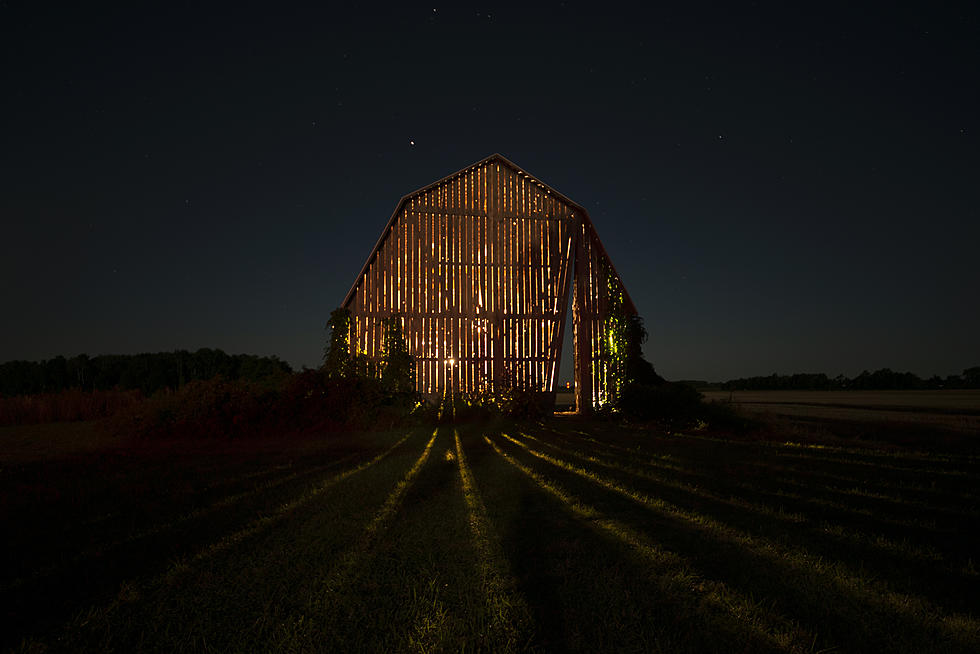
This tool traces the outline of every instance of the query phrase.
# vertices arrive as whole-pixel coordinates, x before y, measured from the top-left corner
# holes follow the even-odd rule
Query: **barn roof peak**
[[[595,230],[587,209],[545,183],[499,153],[494,153],[486,157],[440,179],[403,196],[397,204],[372,251],[344,299],[342,306],[348,306],[354,295],[360,281],[391,231],[402,211],[413,198],[450,182],[460,176],[467,174],[477,168],[496,162],[510,169],[519,176],[524,177],[540,187],[543,191],[569,206],[591,230]],[[598,247],[605,259],[610,261],[600,241],[596,240]],[[635,308],[624,288],[627,304],[635,312]]]
[[[555,197],[582,212],[587,213],[586,209],[566,196],[499,153],[494,153],[427,185],[403,196],[398,203],[394,214],[397,214],[407,201],[418,195],[438,187],[489,163],[497,162],[509,168],[520,176],[527,178]]]

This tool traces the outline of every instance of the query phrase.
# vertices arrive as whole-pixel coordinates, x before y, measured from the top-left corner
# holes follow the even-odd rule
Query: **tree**
[[[638,315],[630,315],[627,322],[625,345],[626,356],[625,361],[625,384],[659,385],[665,383],[664,379],[656,372],[654,366],[643,357],[642,344],[648,339],[648,334],[644,326],[642,318]]]
[[[604,273],[608,306],[603,337],[600,342],[601,357],[606,361],[608,376],[607,397],[599,399],[601,403],[617,405],[627,381],[627,365],[628,353],[632,347],[630,343],[630,316],[626,313],[623,292],[610,268],[604,265]]]
[[[602,341],[603,355],[607,362],[609,375],[607,403],[618,406],[626,388],[632,384],[657,385],[665,383],[664,379],[657,374],[653,366],[643,358],[642,345],[647,340],[647,333],[641,317],[626,311],[623,291],[612,271],[606,270],[609,307],[604,337]]]
[[[964,384],[967,388],[980,388],[980,366],[977,366],[965,369],[962,373],[962,377]]]
[[[397,394],[407,394],[415,391],[415,359],[408,351],[402,328],[402,317],[395,315],[383,321],[384,339],[384,352],[381,373],[382,386],[389,392]]]
[[[332,312],[326,327],[330,332],[329,345],[325,348],[323,370],[331,377],[345,377],[352,376],[355,371],[349,340],[351,317],[349,310],[340,306]]]

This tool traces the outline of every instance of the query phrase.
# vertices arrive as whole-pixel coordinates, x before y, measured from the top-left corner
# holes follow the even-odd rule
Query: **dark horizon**
[[[884,368],[943,378],[980,364],[980,275],[974,250],[980,239],[977,60],[978,7],[914,7],[705,3],[624,11],[561,2],[532,8],[408,5],[383,13],[239,4],[228,10],[179,4],[90,7],[7,2],[0,6],[7,98],[0,156],[6,184],[0,203],[6,231],[0,247],[6,320],[0,330],[0,361],[203,348],[280,357],[295,368],[319,366],[328,315],[341,303],[400,197],[497,151],[587,209],[650,333],[646,357],[668,379],[720,380],[811,371],[849,376]],[[570,357],[566,346],[559,380],[568,379]]]

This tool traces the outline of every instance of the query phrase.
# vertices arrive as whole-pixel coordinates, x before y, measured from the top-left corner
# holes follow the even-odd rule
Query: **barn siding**
[[[585,410],[605,401],[608,370],[602,352],[603,317],[608,309],[606,271],[613,269],[585,211],[497,154],[403,199],[343,305],[352,312],[351,347],[375,361],[383,355],[382,320],[392,315],[400,316],[409,351],[416,358],[416,386],[420,393],[440,394],[451,388],[461,392],[487,390],[502,384],[515,384],[554,394],[563,338],[565,312],[574,277],[575,369],[578,407]],[[621,282],[612,270],[614,284],[621,288]]]

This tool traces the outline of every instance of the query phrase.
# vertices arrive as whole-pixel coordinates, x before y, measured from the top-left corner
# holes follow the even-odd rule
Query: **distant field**
[[[702,393],[709,399],[732,401],[744,404],[808,404],[839,406],[846,407],[932,410],[938,412],[963,412],[971,414],[980,414],[980,390],[877,391],[709,391]]]
[[[188,448],[117,449],[13,461],[2,452],[2,442],[25,444],[6,431],[0,444],[0,563],[1,647],[25,651],[483,651],[794,652],[975,652],[980,650],[978,543],[969,526],[980,520],[980,459],[949,453],[902,453],[661,434],[564,417],[529,426],[433,428],[402,432],[350,434],[294,444],[217,442]]]
[[[803,421],[835,423],[874,423],[891,426],[904,425],[920,431],[932,429],[939,433],[950,433],[980,436],[980,390],[951,390],[942,391],[711,391],[703,393],[707,399],[731,402],[747,411],[784,417],[798,422]]]

